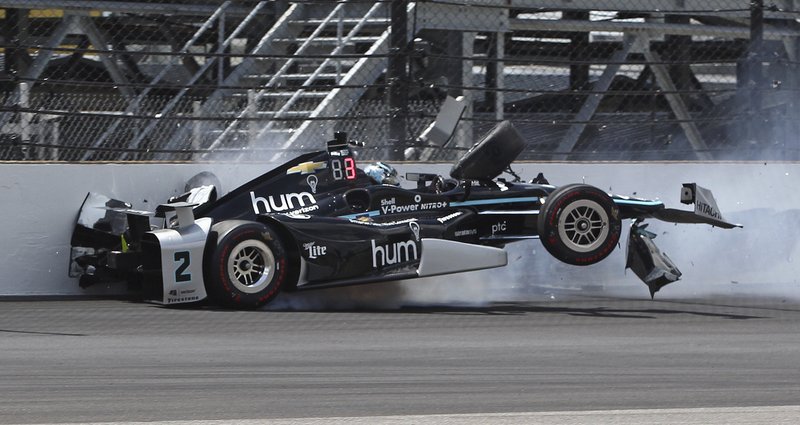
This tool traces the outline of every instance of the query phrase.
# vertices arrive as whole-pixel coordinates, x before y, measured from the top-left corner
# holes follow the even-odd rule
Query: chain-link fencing
[[[511,120],[527,142],[521,160],[800,160],[800,74],[798,70],[800,5],[795,1],[731,0],[582,0],[274,1],[146,0],[134,1],[0,0],[0,160],[88,161],[181,160],[270,160],[321,147],[338,130],[367,144],[360,154],[369,159],[454,159],[499,121]],[[417,137],[433,120],[446,96],[461,97],[465,107],[453,136],[445,146],[434,146]]]

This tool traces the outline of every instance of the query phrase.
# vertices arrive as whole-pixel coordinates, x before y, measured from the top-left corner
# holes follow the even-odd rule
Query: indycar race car
[[[612,195],[587,184],[550,185],[542,175],[530,182],[498,178],[524,148],[524,140],[508,121],[500,123],[453,165],[450,176],[418,173],[406,173],[406,179],[417,184],[415,188],[402,188],[389,180],[377,181],[359,167],[353,154],[354,144],[339,132],[324,151],[303,154],[218,198],[215,185],[201,181],[183,195],[159,206],[155,212],[137,211],[130,204],[90,192],[85,199],[73,233],[70,272],[84,287],[100,282],[124,279],[141,289],[145,300],[171,305],[205,300],[233,308],[256,308],[269,302],[280,292],[401,280],[506,266],[507,260],[506,244],[537,238],[550,254],[561,261],[578,266],[594,264],[606,258],[619,243],[623,220],[631,219],[626,266],[644,281],[653,296],[660,288],[678,279],[682,273],[654,244],[643,220],[651,218],[678,223],[703,223],[723,228],[737,227],[722,218],[711,192],[693,183],[682,184],[681,202],[695,205],[693,212],[668,208],[660,201]]]

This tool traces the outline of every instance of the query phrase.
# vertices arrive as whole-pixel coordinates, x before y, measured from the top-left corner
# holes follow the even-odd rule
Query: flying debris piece
[[[626,267],[631,269],[648,287],[652,298],[663,287],[680,279],[681,273],[669,257],[658,248],[653,241],[657,234],[645,230],[649,224],[643,224],[638,220],[634,220],[631,226],[629,238]]]

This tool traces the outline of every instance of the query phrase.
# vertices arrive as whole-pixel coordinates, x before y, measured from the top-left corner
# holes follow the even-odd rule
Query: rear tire
[[[212,236],[216,234],[216,245],[212,248],[207,260],[206,285],[210,298],[215,302],[227,307],[242,309],[253,309],[265,305],[277,295],[289,275],[289,259],[284,246],[280,240],[277,233],[264,224],[256,222],[231,220],[218,223],[212,227]]]
[[[613,201],[606,193],[595,187],[583,184],[574,184],[562,187],[550,194],[540,211],[537,224],[541,242],[554,257],[565,263],[576,265],[587,265],[594,264],[606,258],[618,244],[621,232],[621,222],[619,210]]]
[[[452,178],[459,180],[490,180],[500,175],[516,158],[525,148],[525,142],[521,135],[509,121],[503,121],[490,130],[481,140],[470,148],[457,162],[452,168],[450,174]]]

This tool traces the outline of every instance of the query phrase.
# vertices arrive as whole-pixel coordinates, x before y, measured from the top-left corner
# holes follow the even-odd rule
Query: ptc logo
[[[492,225],[491,230],[492,235],[494,235],[497,233],[505,233],[507,229],[507,222],[505,221],[501,221],[503,222],[499,222]]]

